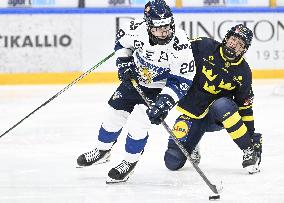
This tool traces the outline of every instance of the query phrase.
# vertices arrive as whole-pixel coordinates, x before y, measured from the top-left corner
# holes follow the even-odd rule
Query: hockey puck
[[[219,200],[220,199],[220,195],[211,195],[213,196],[209,196],[209,200]]]

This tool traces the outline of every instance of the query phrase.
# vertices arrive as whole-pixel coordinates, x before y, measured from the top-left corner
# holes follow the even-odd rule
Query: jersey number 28
[[[195,64],[193,59],[190,63],[183,63],[181,66],[180,72],[181,74],[185,74],[190,72],[194,72],[195,68]]]

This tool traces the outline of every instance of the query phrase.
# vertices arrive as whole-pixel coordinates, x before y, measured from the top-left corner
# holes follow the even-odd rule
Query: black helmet
[[[144,14],[144,18],[146,22],[147,26],[147,30],[149,35],[150,40],[155,44],[164,45],[170,42],[172,39],[174,35],[175,31],[175,27],[174,22],[173,15],[170,8],[166,3],[164,0],[153,0],[148,2],[145,6]],[[152,28],[159,27],[163,27],[165,26],[170,26],[170,34],[164,39],[159,38],[153,35],[151,31]]]
[[[253,32],[247,27],[242,24],[240,24],[233,27],[229,30],[228,31],[224,38],[222,42],[224,53],[227,57],[234,58],[240,58],[248,49],[251,44],[253,37]],[[236,55],[235,51],[228,47],[226,45],[227,40],[232,36],[235,36],[243,40],[245,44],[245,50],[239,55],[241,56],[236,56]]]

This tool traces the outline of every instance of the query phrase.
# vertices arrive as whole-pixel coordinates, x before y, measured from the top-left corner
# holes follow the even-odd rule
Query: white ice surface
[[[166,148],[168,134],[161,126],[154,126],[151,131],[149,140],[145,152],[128,182],[122,184],[110,185],[105,184],[106,176],[110,168],[115,165],[122,159],[125,137],[125,132],[121,135],[118,143],[113,150],[111,163],[80,169],[76,168],[76,160],[78,155],[93,148],[98,130],[109,98],[117,85],[75,85],[35,113],[14,129],[0,139],[0,203],[104,203],[144,203],[153,202],[171,203],[208,202],[208,196],[212,194],[206,185],[189,163],[181,170],[173,172],[166,169],[163,162],[163,155]],[[284,81],[255,81],[255,101],[254,106],[256,131],[263,133],[264,142],[261,169],[261,173],[254,175],[250,175],[241,167],[242,153],[233,142],[224,130],[219,132],[205,134],[201,142],[202,159],[200,167],[212,182],[217,185],[222,180],[224,188],[221,198],[221,202],[252,203],[260,202],[279,203],[284,202],[284,160],[283,149],[284,143],[283,122],[284,110],[284,96],[274,95],[274,89],[284,84]],[[8,129],[63,88],[65,86],[0,86],[0,134],[4,133]],[[167,121],[171,125],[176,115],[173,111]]]

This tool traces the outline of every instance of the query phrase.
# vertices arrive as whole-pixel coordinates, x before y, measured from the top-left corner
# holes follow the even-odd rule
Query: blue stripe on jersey
[[[169,74],[170,76],[167,80],[166,87],[168,87],[172,89],[177,95],[179,99],[180,99],[185,96],[187,92],[192,84],[192,80],[186,79],[186,78],[175,75]]]

